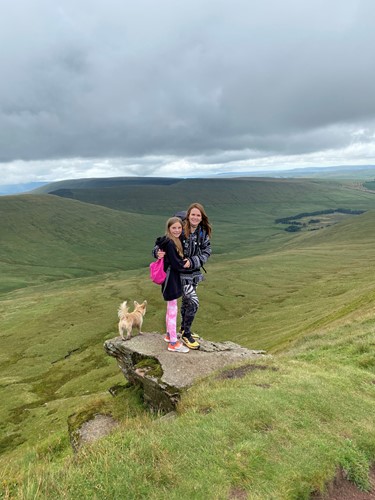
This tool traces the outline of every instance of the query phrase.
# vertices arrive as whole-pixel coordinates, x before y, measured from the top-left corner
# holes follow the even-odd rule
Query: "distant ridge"
[[[125,186],[148,185],[170,185],[181,181],[184,179],[157,177],[110,177],[106,178],[92,178],[70,179],[49,183],[35,189],[32,193],[39,194],[49,194],[59,190],[74,189],[86,189],[109,188]]]
[[[20,184],[4,185],[0,186],[0,196],[18,194],[29,192],[33,190],[37,189],[47,184],[46,182],[32,182],[30,183]]]
[[[209,211],[212,216],[223,211],[231,212],[234,207],[242,206],[242,212],[252,206],[255,211],[268,207],[266,211],[274,204],[275,215],[272,219],[295,214],[294,209],[291,209],[291,199],[298,212],[322,210],[339,206],[352,209],[363,209],[367,207],[361,205],[361,197],[368,197],[363,193],[360,198],[357,190],[350,190],[340,182],[333,179],[328,182],[321,179],[254,177],[230,178],[193,178],[185,179],[146,177],[132,177],[126,178],[86,179],[64,181],[49,184],[38,189],[34,193],[44,195],[48,194],[96,205],[104,206],[110,209],[142,214],[167,216],[185,208],[195,201],[200,201]]]
[[[342,165],[344,166],[321,167],[299,167],[291,169],[275,170],[262,170],[243,172],[225,172],[216,174],[217,178],[224,177],[272,177],[276,178],[305,177],[317,177],[321,178],[332,177],[348,178],[357,177],[361,174],[366,178],[371,178],[375,176],[375,165]]]
[[[195,177],[146,177],[136,176],[89,178],[69,179],[51,182],[35,182],[0,186],[0,196],[30,192],[38,194],[45,194],[62,189],[89,189],[138,185],[154,185],[165,186],[180,182],[187,179],[204,179],[245,178],[257,178],[261,177],[274,178],[304,178],[308,177],[319,178],[343,178],[347,179],[356,178],[360,178],[367,180],[375,178],[375,165],[337,165],[339,166],[321,167],[301,167],[277,170],[266,170],[260,169],[243,172],[239,171],[230,171],[219,173],[209,173],[205,176]]]

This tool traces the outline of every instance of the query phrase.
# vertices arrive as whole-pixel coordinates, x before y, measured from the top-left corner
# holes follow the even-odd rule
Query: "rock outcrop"
[[[104,348],[108,355],[115,357],[125,377],[130,383],[140,385],[143,390],[145,403],[153,410],[167,413],[174,410],[179,399],[182,391],[192,386],[195,381],[227,366],[236,365],[247,362],[251,359],[255,359],[265,355],[264,351],[249,350],[239,345],[229,341],[220,343],[212,342],[201,339],[199,341],[201,346],[199,350],[190,350],[187,354],[169,352],[161,334],[154,332],[136,336],[127,342],[118,337],[108,340],[104,344]]]
[[[74,428],[74,421],[78,416],[74,414],[68,418],[68,430],[73,451],[77,453],[82,446],[93,442],[111,433],[119,424],[110,416],[108,415],[97,414],[82,423],[76,428]]]

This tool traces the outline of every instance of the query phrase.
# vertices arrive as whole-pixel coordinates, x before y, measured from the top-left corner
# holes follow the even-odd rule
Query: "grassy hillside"
[[[202,286],[201,297],[205,304],[205,311],[211,319],[210,324],[199,327],[217,340],[224,340],[230,337],[248,347],[263,348],[280,351],[300,336],[348,316],[362,306],[372,307],[373,297],[372,269],[375,263],[375,236],[372,229],[375,222],[375,212],[369,212],[360,216],[352,217],[339,224],[317,231],[300,234],[282,246],[279,250],[248,258],[233,260],[228,267],[226,262],[217,264],[215,272],[207,274],[207,286]]]
[[[205,207],[214,225],[215,254],[226,254],[231,259],[233,255],[233,242],[237,245],[235,253],[242,252],[243,256],[266,251],[279,246],[287,237],[284,232],[284,228],[274,224],[275,219],[300,213],[341,207],[344,208],[364,210],[374,207],[375,201],[374,194],[357,190],[355,183],[343,183],[337,180],[307,179],[281,179],[244,177],[233,179],[178,179],[136,178],[108,181],[103,184],[101,179],[91,180],[77,188],[77,181],[66,181],[60,184],[62,190],[56,191],[65,197],[122,211],[148,215],[158,215],[167,218],[178,210],[185,209],[192,201],[200,201]],[[51,190],[46,186],[46,192]]]
[[[375,291],[371,272],[374,242],[374,214],[365,214],[359,228],[353,217],[342,227],[327,228],[313,241],[301,234],[284,251],[237,261],[220,283],[212,279],[224,271],[219,264],[210,265],[210,274],[201,290],[202,306],[197,323],[199,331],[209,331],[212,321],[219,321],[207,337],[215,340],[215,335],[245,343],[245,330],[251,338],[250,345],[261,347],[273,342],[280,346],[284,341],[288,347],[267,361],[259,361],[241,378],[210,378],[187,393],[181,402],[178,418],[172,421],[161,421],[141,412],[132,392],[112,399],[106,388],[123,381],[115,362],[103,355],[102,342],[116,333],[116,306],[122,298],[148,298],[150,306],[144,322],[147,330],[156,330],[163,325],[164,306],[156,286],[147,281],[142,272],[110,275],[105,279],[89,278],[42,286],[10,293],[2,305],[0,331],[9,333],[1,337],[2,371],[1,398],[7,404],[1,415],[4,453],[1,461],[4,492],[18,498],[77,498],[120,498],[124,493],[131,498],[203,498],[224,499],[240,495],[253,499],[308,499],[314,490],[321,490],[340,465],[346,470],[349,478],[362,488],[368,488],[368,467],[375,459],[374,422],[375,400],[374,327],[373,306]],[[66,422],[68,414],[81,411],[110,411],[123,420],[119,431],[74,458],[70,458]],[[278,275],[278,262],[285,258],[288,271]],[[334,239],[349,245],[329,245],[329,232],[335,232]],[[27,322],[29,327],[23,332],[18,328]],[[242,288],[233,291],[235,282]]]
[[[366,489],[368,465],[375,457],[373,413],[375,409],[373,315],[375,292],[372,276],[375,257],[374,196],[336,183],[262,181],[256,185],[238,181],[216,185],[202,180],[204,203],[214,223],[213,254],[207,267],[206,281],[200,287],[201,308],[193,328],[210,340],[232,340],[251,348],[265,349],[274,355],[263,368],[253,369],[241,380],[207,380],[183,398],[176,421],[164,423],[142,412],[136,395],[128,391],[113,399],[107,388],[125,382],[114,360],[103,353],[103,341],[116,335],[117,307],[122,300],[149,300],[145,330],[163,332],[165,307],[158,287],[149,281],[147,266],[153,239],[160,232],[173,207],[181,208],[181,199],[156,191],[153,198],[143,190],[144,214],[125,211],[125,200],[121,210],[56,196],[34,195],[1,198],[1,266],[3,289],[0,298],[0,397],[3,402],[0,412],[0,464],[3,495],[9,498],[60,497],[75,498],[78,490],[82,498],[120,498],[125,490],[130,498],[163,498],[167,492],[173,498],[236,498],[235,494],[262,499],[307,498],[314,488],[319,490],[339,465],[345,466],[353,480]],[[67,434],[67,416],[79,412],[112,412],[124,422],[120,432],[72,460]],[[287,234],[274,218],[338,206],[369,211],[318,231]],[[187,480],[180,465],[184,462],[192,474]],[[193,185],[183,181],[185,196]],[[163,197],[165,214],[158,205]],[[190,196],[197,193],[195,181]]]
[[[72,184],[85,187],[70,189],[70,197],[35,195],[8,196],[0,198],[2,245],[0,249],[0,270],[3,278],[0,287],[0,292],[53,280],[92,275],[117,269],[133,269],[148,265],[151,246],[156,236],[163,232],[165,220],[178,209],[185,208],[194,200],[200,200],[205,206],[214,226],[214,254],[225,260],[264,253],[278,247],[291,238],[281,225],[274,224],[275,219],[299,213],[340,207],[365,210],[374,207],[375,198],[373,194],[359,191],[337,182],[301,180],[250,179],[252,178],[211,180],[203,179],[180,180],[162,179],[136,179],[108,180],[76,181]]]
[[[203,498],[212,499],[247,498],[251,500],[309,500],[313,492],[322,491],[326,482],[333,478],[338,467],[342,467],[350,480],[363,490],[369,489],[368,469],[375,457],[374,392],[374,372],[356,366],[360,351],[371,348],[370,330],[375,326],[371,324],[356,324],[356,331],[340,328],[330,331],[328,341],[320,340],[321,358],[313,360],[303,354],[304,347],[292,357],[279,358],[248,366],[248,373],[241,378],[212,378],[199,384],[184,397],[176,419],[160,420],[150,415],[128,415],[117,432],[79,454],[77,458],[67,458],[59,467],[51,463],[51,455],[45,450],[38,467],[33,464],[16,490],[21,498],[76,498],[78,491],[80,498],[128,498],[173,499]],[[336,358],[335,354],[344,342],[352,347],[342,358]]]
[[[136,269],[147,263],[150,258],[136,251],[141,237],[148,234],[148,249],[152,245],[155,223],[162,227],[164,220],[155,217],[115,211],[104,208],[54,196],[26,195],[0,197],[0,209],[2,216],[0,222],[1,245],[0,250],[0,271],[2,278],[0,286],[0,293],[21,287],[61,279],[94,275],[98,273],[116,270]],[[143,250],[147,243],[143,239]]]
[[[48,185],[43,188],[46,192],[53,192],[61,196],[115,209],[138,213],[168,215],[171,211],[171,206],[175,210],[186,208],[192,201],[199,201],[209,208],[214,216],[224,215],[228,210],[231,217],[233,209],[243,206],[253,207],[257,213],[265,213],[275,218],[289,215],[289,211],[299,207],[299,211],[310,211],[317,207],[336,208],[337,202],[347,208],[354,204],[361,208],[373,203],[373,195],[353,189],[350,184],[346,184],[333,180],[329,181],[318,179],[281,179],[244,177],[232,179],[181,179],[137,178],[125,179],[121,182],[112,184],[99,179],[90,181],[95,185],[77,185],[77,181],[65,181],[57,191],[54,185]]]

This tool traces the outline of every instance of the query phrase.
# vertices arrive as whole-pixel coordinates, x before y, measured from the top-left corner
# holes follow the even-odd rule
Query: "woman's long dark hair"
[[[189,206],[189,207],[187,211],[186,218],[184,224],[184,232],[186,237],[187,237],[193,232],[191,227],[190,224],[189,219],[190,213],[194,208],[199,210],[201,213],[202,217],[202,221],[200,222],[200,226],[201,226],[203,230],[205,230],[209,238],[210,236],[211,238],[212,228],[212,227],[208,219],[207,215],[203,206],[199,203],[194,203]]]

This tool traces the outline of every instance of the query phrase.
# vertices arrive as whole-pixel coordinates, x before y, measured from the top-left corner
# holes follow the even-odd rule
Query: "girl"
[[[183,259],[183,248],[180,238],[182,231],[182,221],[177,217],[173,217],[167,220],[165,236],[161,237],[156,240],[156,244],[164,253],[164,269],[167,274],[166,280],[162,285],[162,292],[164,300],[167,301],[166,322],[166,334],[165,339],[168,343],[168,351],[175,352],[186,353],[190,350],[182,344],[177,338],[176,326],[178,309],[177,304],[177,299],[182,296],[182,289],[180,275],[179,273],[190,266],[190,262]]]

